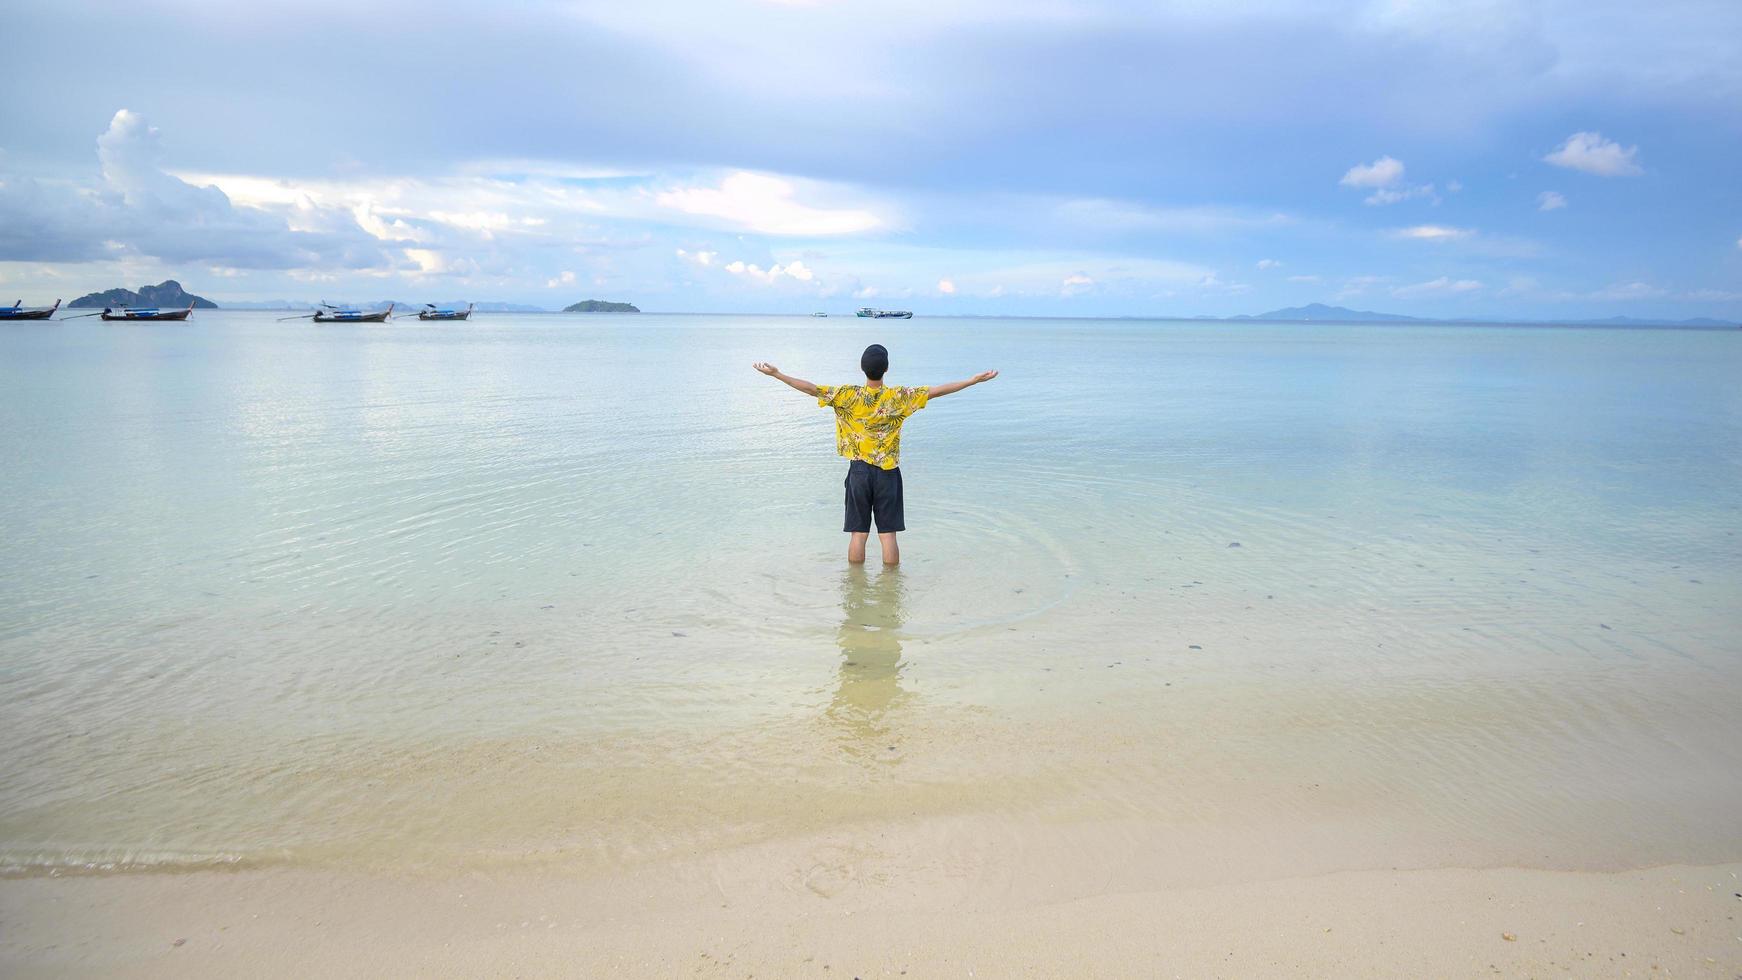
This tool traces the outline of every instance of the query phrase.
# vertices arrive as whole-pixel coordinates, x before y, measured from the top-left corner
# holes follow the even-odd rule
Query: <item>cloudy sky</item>
[[[1283,0],[1110,3],[992,0],[405,3],[9,0],[0,19],[10,43],[0,104],[0,293],[32,303],[172,277],[212,299],[484,299],[557,307],[587,297],[633,301],[646,310],[801,311],[875,304],[939,313],[1224,315],[1316,301],[1423,315],[1742,317],[1742,3],[1716,2],[1356,2]]]

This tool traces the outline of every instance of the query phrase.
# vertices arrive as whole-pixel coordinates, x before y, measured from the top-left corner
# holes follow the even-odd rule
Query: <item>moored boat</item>
[[[391,314],[394,304],[390,303],[385,310],[366,312],[354,309],[342,309],[323,303],[321,309],[311,316],[315,323],[381,323],[386,321]]]
[[[473,309],[474,304],[469,304],[465,310],[440,309],[431,304],[425,304],[425,308],[417,314],[418,320],[438,320],[445,321],[452,320],[463,321],[468,319]]]
[[[882,318],[895,318],[910,319],[913,315],[911,311],[897,310],[885,310],[867,307],[858,309],[855,315],[859,317]]]
[[[0,320],[33,320],[50,319],[61,303],[58,298],[51,307],[23,308],[21,300],[15,302],[14,307],[0,307]]]
[[[191,302],[185,309],[167,310],[152,308],[130,308],[126,307],[112,308],[106,307],[100,314],[102,321],[186,321],[194,308]]]
[[[830,315],[826,312],[814,312],[809,315],[817,318],[825,318]]]

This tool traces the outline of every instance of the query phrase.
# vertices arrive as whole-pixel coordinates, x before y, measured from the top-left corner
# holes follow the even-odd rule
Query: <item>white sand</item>
[[[1370,871],[1115,894],[1058,902],[1006,900],[1010,890],[994,882],[933,889],[922,881],[839,878],[821,882],[763,852],[680,861],[605,878],[580,879],[556,869],[492,874],[374,875],[285,870],[17,879],[0,882],[0,974],[7,976],[728,976],[732,977],[1437,976],[1736,977],[1742,970],[1742,864],[1600,873],[1510,869]],[[948,867],[924,876],[944,885]],[[752,889],[756,861],[767,876]]]

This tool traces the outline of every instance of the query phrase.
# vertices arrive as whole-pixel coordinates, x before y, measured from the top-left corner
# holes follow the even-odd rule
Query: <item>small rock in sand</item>
[[[1510,933],[1503,933],[1502,936],[1503,940],[1510,942],[1517,942],[1517,935]]]
[[[1226,546],[1229,548],[1238,548],[1242,547],[1241,543],[1236,541],[1237,542],[1231,542]]]
[[[1199,645],[1189,645],[1189,649],[1194,650],[1202,650],[1202,647]]]

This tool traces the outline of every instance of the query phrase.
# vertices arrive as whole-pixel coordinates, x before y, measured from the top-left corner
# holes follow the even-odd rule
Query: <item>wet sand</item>
[[[1070,901],[1012,900],[998,881],[965,888],[921,851],[904,856],[919,877],[884,877],[869,864],[824,895],[805,866],[819,842],[791,841],[700,861],[684,860],[628,875],[588,878],[553,872],[435,876],[376,876],[302,870],[19,879],[0,882],[0,972],[7,976],[728,976],[732,977],[1441,976],[1734,977],[1742,966],[1742,864],[1600,873],[1512,869],[1380,870],[1186,888],[1102,894]]]

